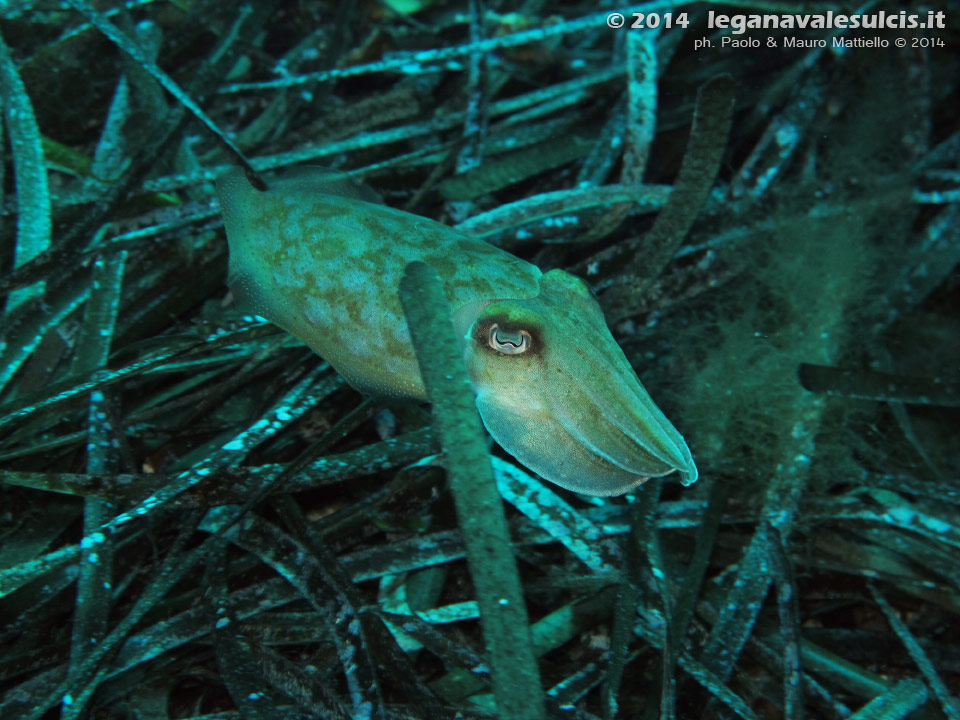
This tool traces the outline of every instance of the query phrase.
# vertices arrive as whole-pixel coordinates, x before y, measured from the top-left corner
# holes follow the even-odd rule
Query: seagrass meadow
[[[623,9],[589,2],[214,0],[7,0],[0,7],[0,712],[2,720],[548,719],[960,719],[960,2],[938,2],[946,28],[755,30],[710,27],[709,14],[927,12],[911,3],[653,2]],[[688,487],[672,472],[612,498],[583,495],[544,481],[492,441],[480,422],[438,267],[411,262],[396,286],[430,404],[363,396],[300,340],[246,309],[227,285],[228,246],[213,181],[236,166],[260,189],[302,164],[329,167],[371,187],[387,206],[442,222],[549,271],[561,268],[588,281],[629,364],[689,446],[700,478]],[[613,10],[653,17],[659,28],[609,27]],[[833,39],[873,38],[886,47],[843,47]],[[760,47],[733,48],[723,39],[752,37]],[[533,385],[514,398],[518,406],[544,389]]]

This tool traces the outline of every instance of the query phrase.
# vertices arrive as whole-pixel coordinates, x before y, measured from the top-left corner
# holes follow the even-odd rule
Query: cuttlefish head
[[[497,301],[484,307],[472,322],[465,337],[465,356],[483,422],[495,440],[518,460],[544,478],[570,490],[606,497],[627,492],[648,478],[678,471],[684,485],[697,480],[697,470],[683,438],[652,400],[607,328],[603,312],[585,282],[563,271],[553,270],[540,277],[540,295],[531,299]]]

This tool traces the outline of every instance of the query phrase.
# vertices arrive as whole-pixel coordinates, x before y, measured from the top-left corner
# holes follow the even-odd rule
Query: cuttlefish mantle
[[[511,455],[547,480],[574,491],[603,496],[623,494],[649,478],[679,471],[683,484],[695,482],[698,472],[683,437],[653,402],[608,329],[601,309],[585,282],[559,269],[546,272],[502,250],[435,221],[372,202],[348,177],[315,168],[297,169],[272,182],[266,191],[255,190],[238,167],[218,178],[217,186],[230,249],[228,281],[235,296],[251,310],[292,333],[323,357],[356,389],[372,395],[428,400],[397,290],[406,264],[418,260],[433,265],[442,279],[483,423],[496,441]]]

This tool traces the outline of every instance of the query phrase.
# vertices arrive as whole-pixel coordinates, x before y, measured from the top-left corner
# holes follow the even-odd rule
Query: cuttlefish
[[[401,275],[410,261],[428,262],[441,276],[481,417],[489,433],[505,450],[543,478],[573,491],[600,496],[621,495],[651,477],[678,471],[684,485],[696,481],[697,470],[683,437],[654,403],[608,329],[602,310],[586,282],[560,269],[543,271],[503,250],[435,221],[380,204],[348,176],[312,167],[289,171],[262,191],[253,187],[238,167],[218,178],[217,187],[229,245],[229,284],[235,297],[252,311],[292,333],[329,362],[355,389],[368,394],[422,401],[428,400],[398,293]]]

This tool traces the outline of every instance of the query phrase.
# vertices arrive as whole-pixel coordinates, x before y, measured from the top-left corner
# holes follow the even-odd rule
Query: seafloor
[[[960,2],[915,3],[651,2],[622,12],[658,28],[621,28],[605,3],[390,0],[356,2],[175,0],[7,0],[0,13],[0,719],[251,720],[314,718],[748,718],[960,718],[960,169]],[[584,496],[540,479],[482,432],[473,403],[477,368],[463,364],[441,283],[428,269],[390,267],[387,248],[366,277],[382,298],[401,295],[431,404],[360,394],[346,380],[378,316],[331,309],[343,377],[298,338],[263,320],[227,287],[228,247],[213,180],[236,165],[260,188],[302,164],[330,167],[365,183],[389,206],[440,221],[548,270],[561,268],[588,280],[616,340],[647,390],[689,445],[700,479],[686,488],[670,473],[616,497]],[[542,439],[556,423],[582,423],[583,412],[542,410],[544,396],[588,397],[606,409],[621,403],[590,339],[571,321],[541,341],[511,329],[501,346],[555,374],[513,385],[501,395]],[[914,12],[927,28],[771,27],[831,12],[897,24]],[[354,279],[356,267],[306,256],[304,273]],[[614,410],[584,435],[625,447]],[[442,264],[475,270],[507,296],[498,273],[454,254]],[[567,457],[567,438],[536,445],[540,459]],[[375,346],[387,372],[396,348]],[[742,29],[749,15],[769,27]]]

